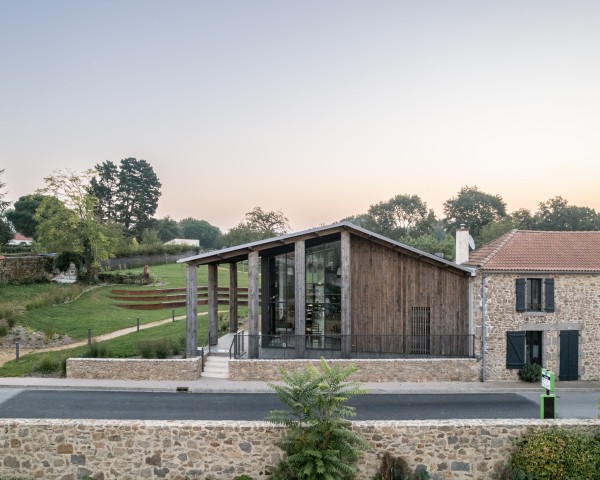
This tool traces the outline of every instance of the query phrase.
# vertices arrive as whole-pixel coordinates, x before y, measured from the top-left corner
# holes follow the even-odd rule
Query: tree
[[[489,243],[497,238],[514,229],[520,228],[519,220],[515,219],[509,215],[499,220],[491,222],[483,227],[477,240],[477,246],[480,246]]]
[[[516,211],[511,213],[510,215],[514,222],[516,228],[524,230],[535,230],[535,220],[531,213],[531,211],[527,209],[521,208]]]
[[[212,249],[217,248],[222,234],[219,228],[210,224],[210,223],[204,220],[199,220],[191,218],[187,218],[180,221],[179,224],[182,232],[183,238],[190,239],[198,239],[201,247],[207,249]]]
[[[0,179],[0,245],[4,245],[11,239],[13,234],[12,229],[10,223],[6,219],[4,215],[4,211],[6,210],[10,203],[4,199],[7,193],[3,190],[6,184]],[[3,168],[0,172],[0,177],[4,172]]]
[[[493,195],[480,191],[477,186],[470,187],[465,185],[459,192],[457,196],[447,200],[444,204],[444,214],[448,232],[453,236],[461,224],[465,224],[469,229],[472,236],[477,239],[483,227],[493,221],[497,221],[506,216],[506,205],[501,196],[497,195]]]
[[[449,234],[444,234],[442,238],[438,238],[431,234],[425,234],[417,237],[412,237],[408,236],[399,238],[399,243],[400,242],[426,252],[434,255],[439,253],[443,253],[443,258],[447,260],[454,260],[455,254],[455,240],[453,236]]]
[[[34,217],[37,209],[43,201],[44,197],[43,195],[36,194],[21,196],[14,204],[13,209],[6,211],[6,216],[18,232],[28,237],[35,237],[36,233],[37,222]]]
[[[113,162],[107,161],[95,166],[96,173],[90,182],[89,193],[98,199],[96,208],[101,220],[113,220],[120,224],[126,232],[132,235],[140,236],[143,229],[150,227],[150,220],[156,211],[160,194],[161,185],[151,165],[143,159],[127,158],[121,160],[119,168]]]
[[[90,184],[89,193],[97,199],[96,209],[101,220],[117,220],[117,211],[116,206],[118,199],[119,177],[119,169],[112,161],[106,161],[101,164],[96,164],[94,168],[98,174],[90,179]]]
[[[221,242],[222,246],[230,246],[253,242],[272,237],[282,235],[289,232],[289,225],[288,220],[281,211],[264,211],[259,207],[255,207],[252,211],[245,214],[245,219],[236,226],[229,230],[227,234],[222,237]]]
[[[540,230],[549,231],[591,231],[600,229],[600,217],[596,211],[588,207],[569,206],[567,200],[559,196],[553,198],[539,204],[538,210],[534,216],[535,227]]]
[[[306,366],[303,372],[291,373],[281,368],[283,384],[268,384],[289,409],[270,412],[267,421],[287,427],[287,432],[277,444],[288,456],[278,464],[272,476],[276,480],[287,480],[302,479],[311,480],[332,479],[349,480],[355,478],[357,472],[356,463],[360,453],[368,448],[368,444],[358,433],[354,431],[348,418],[355,416],[355,408],[346,404],[353,397],[367,392],[356,383],[346,382],[356,370],[357,366],[329,365],[322,357],[319,370],[310,364]]]
[[[427,208],[427,204],[417,195],[400,194],[384,202],[380,202],[370,207],[367,213],[372,219],[377,228],[378,232],[390,238],[396,239],[403,236],[411,236],[415,237],[426,233],[430,233],[435,220],[433,210]]]
[[[37,230],[37,248],[61,253],[69,251],[82,255],[83,259],[82,271],[79,272],[81,278],[96,279],[100,261],[108,258],[120,239],[121,232],[119,227],[113,222],[103,222],[97,214],[97,199],[88,193],[89,180],[95,171],[87,171],[80,174],[69,171],[56,171],[44,179],[47,186],[36,193],[46,195],[36,211],[35,219],[38,223]]]
[[[169,216],[165,216],[165,217],[161,219],[155,220],[151,223],[151,228],[155,229],[158,233],[158,236],[162,242],[166,242],[176,238],[180,237],[181,233],[181,229],[179,223],[175,220]]]

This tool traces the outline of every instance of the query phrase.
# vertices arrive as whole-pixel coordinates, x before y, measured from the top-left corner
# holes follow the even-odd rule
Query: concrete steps
[[[210,354],[206,359],[204,366],[204,370],[201,376],[205,378],[225,378],[225,379],[229,377],[229,355],[218,355]]]

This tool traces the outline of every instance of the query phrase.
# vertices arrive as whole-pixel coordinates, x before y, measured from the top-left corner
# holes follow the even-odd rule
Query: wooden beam
[[[341,333],[342,337],[341,348],[341,354],[342,358],[350,358],[351,352],[351,314],[352,316],[351,307],[351,238],[349,232],[345,231],[341,233],[341,324]]]
[[[230,263],[230,271],[229,294],[229,333],[236,333],[238,328],[238,272],[237,263]]]
[[[304,358],[305,354],[306,316],[306,277],[305,244],[305,240],[300,240],[295,243],[295,297],[295,334],[296,338],[295,347],[295,352],[296,358]]]
[[[248,355],[250,359],[256,359],[259,355],[258,333],[259,329],[259,256],[258,252],[251,252],[248,258],[248,308],[249,344]]]
[[[188,265],[186,273],[186,358],[194,358],[198,356],[197,343],[197,298],[198,294],[197,287],[197,267],[192,265]]]
[[[209,345],[218,345],[218,292],[217,288],[218,284],[218,273],[217,264],[208,264],[208,314],[209,336]]]

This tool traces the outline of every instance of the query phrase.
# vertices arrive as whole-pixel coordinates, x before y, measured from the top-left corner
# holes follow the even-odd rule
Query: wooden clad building
[[[209,336],[212,344],[216,344],[217,304],[217,264],[230,263],[230,330],[235,332],[237,313],[236,297],[237,261],[248,260],[248,358],[258,358],[270,348],[293,349],[295,357],[302,358],[321,349],[338,351],[341,358],[378,356],[437,355],[472,356],[469,293],[470,269],[389,239],[346,222],[335,224],[190,257],[180,260],[188,265],[188,299],[196,299],[196,266],[209,265]],[[196,356],[196,301],[187,301],[188,339],[187,356]]]

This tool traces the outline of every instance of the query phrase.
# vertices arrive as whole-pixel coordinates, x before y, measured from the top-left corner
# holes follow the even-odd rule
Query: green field
[[[56,289],[65,289],[69,286],[49,284],[35,284],[3,287],[0,299],[0,310],[4,307],[15,308],[21,313],[14,318],[16,324],[49,334],[57,333],[70,336],[76,339],[86,339],[90,328],[94,337],[136,325],[138,317],[141,324],[172,317],[172,310],[132,310],[120,308],[118,300],[109,298],[112,289],[142,290],[185,287],[186,265],[174,264],[151,267],[151,276],[156,279],[156,285],[143,287],[122,285],[99,286],[86,291],[73,301],[56,305],[46,306],[32,310],[26,310],[24,306],[33,299]],[[130,357],[139,355],[139,343],[143,341],[158,340],[180,341],[185,335],[185,320],[178,320],[166,324],[126,335],[99,343],[107,346],[113,357]],[[70,357],[83,355],[87,350],[87,346],[67,350],[26,355],[21,358],[19,363],[12,361],[0,368],[0,376],[20,376],[30,374],[43,359],[57,361]],[[199,315],[198,340],[201,345],[206,339],[208,328],[207,315]],[[219,286],[229,286],[229,272],[227,267],[218,269]],[[198,286],[207,285],[207,267],[198,267]],[[239,272],[238,286],[247,287],[247,273]],[[175,309],[175,316],[185,315],[185,307]],[[245,316],[248,308],[240,307],[239,312],[240,316]],[[206,306],[198,306],[199,313],[208,311]],[[222,306],[219,310],[225,310],[227,306]]]

